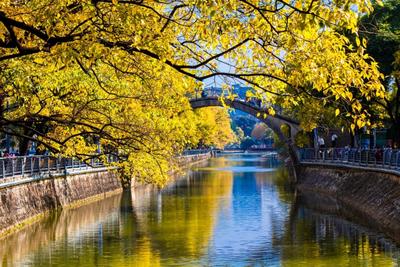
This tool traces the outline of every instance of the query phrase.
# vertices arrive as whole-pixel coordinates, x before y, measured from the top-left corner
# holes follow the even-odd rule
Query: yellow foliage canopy
[[[135,0],[114,1],[108,0],[33,0],[29,1],[1,0],[0,6],[0,84],[2,107],[8,101],[10,108],[2,110],[2,131],[31,139],[35,135],[44,146],[56,153],[89,157],[95,149],[95,140],[99,139],[105,150],[123,155],[128,161],[125,168],[136,175],[148,177],[148,181],[162,181],[171,157],[186,147],[195,144],[200,136],[205,143],[220,146],[232,137],[224,129],[222,142],[216,140],[216,131],[208,122],[222,114],[209,112],[193,115],[186,97],[203,81],[220,75],[241,80],[255,87],[257,96],[270,106],[278,101],[283,108],[293,108],[311,99],[322,103],[343,102],[352,108],[348,110],[358,127],[367,126],[369,114],[360,108],[359,100],[353,98],[351,91],[355,88],[366,99],[384,96],[377,66],[365,52],[362,42],[355,47],[336,30],[344,28],[355,33],[358,15],[371,9],[369,1],[277,0],[262,1],[252,0],[203,1],[181,0],[165,1]],[[201,129],[209,129],[210,137]]]
[[[222,149],[225,146],[236,141],[236,137],[231,128],[229,115],[226,109],[218,107],[211,107],[207,108],[204,108],[196,111],[198,118],[199,140],[199,144],[205,146],[211,146]]]

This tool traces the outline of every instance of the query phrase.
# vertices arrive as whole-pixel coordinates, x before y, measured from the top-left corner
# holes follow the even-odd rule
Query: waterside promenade
[[[400,150],[390,149],[366,149],[344,148],[335,148],[321,149],[307,148],[299,150],[299,159],[302,164],[320,164],[330,166],[345,166],[351,168],[366,168],[371,170],[394,173],[400,175]]]

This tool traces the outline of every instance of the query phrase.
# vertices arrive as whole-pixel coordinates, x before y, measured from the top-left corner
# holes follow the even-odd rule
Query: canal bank
[[[314,211],[297,198],[287,183],[287,169],[278,167],[275,160],[254,154],[233,154],[215,158],[193,166],[189,172],[161,190],[127,190],[120,194],[83,206],[54,213],[39,222],[8,236],[0,242],[0,263],[4,266],[24,266],[59,267],[80,266],[84,267],[101,266],[277,266],[395,266],[400,259],[400,250],[389,241],[384,243],[373,232],[335,216]]]
[[[54,176],[50,175],[25,179],[11,183],[3,184],[0,190],[0,237],[7,235],[27,225],[39,220],[47,214],[58,209],[72,208],[90,203],[122,192],[123,188],[119,174],[116,170],[107,170],[107,168],[100,168],[80,172]],[[180,166],[185,166],[197,162],[205,160],[211,157],[211,153],[206,153],[199,155],[191,155],[178,158],[178,162]],[[132,183],[132,187],[141,186],[139,183]]]
[[[298,170],[298,179],[297,188],[300,194],[311,196],[313,194],[320,197],[324,201],[319,201],[318,206],[321,210],[347,218],[377,230],[390,237],[398,243],[400,243],[400,178],[397,173],[389,170],[378,170],[370,168],[352,166],[315,163],[302,163]]]

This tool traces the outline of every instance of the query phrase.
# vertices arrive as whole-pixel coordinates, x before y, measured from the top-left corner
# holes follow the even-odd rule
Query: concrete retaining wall
[[[400,242],[400,178],[397,174],[361,169],[355,169],[348,167],[343,167],[325,166],[321,164],[303,164],[300,168],[298,178],[298,192],[308,194],[311,192],[327,196],[331,199],[331,203],[335,203],[334,208],[331,204],[329,209],[333,209],[337,213],[352,220],[355,220],[386,234],[397,242]]]

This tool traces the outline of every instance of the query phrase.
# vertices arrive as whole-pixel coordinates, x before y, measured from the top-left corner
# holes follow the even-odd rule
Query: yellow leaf
[[[362,128],[365,124],[363,121],[359,120],[357,120],[357,126],[358,128]]]
[[[340,110],[338,109],[336,109],[335,112],[335,116],[338,116],[340,114]]]
[[[271,107],[269,108],[268,109],[268,113],[273,116],[275,115],[275,110]]]
[[[364,38],[362,38],[362,44],[365,49],[367,45],[367,40]]]
[[[346,92],[346,97],[351,101],[353,98],[353,94],[350,92]]]
[[[355,39],[357,47],[361,46],[360,45],[360,41],[359,37],[356,37],[356,41]]]

